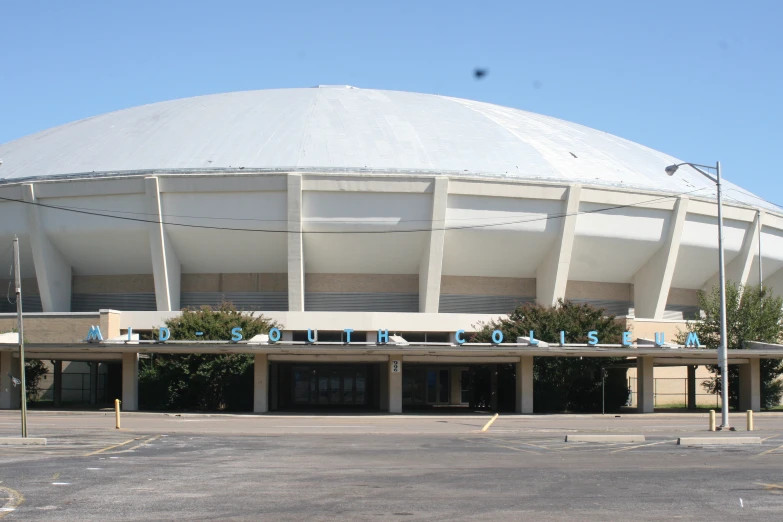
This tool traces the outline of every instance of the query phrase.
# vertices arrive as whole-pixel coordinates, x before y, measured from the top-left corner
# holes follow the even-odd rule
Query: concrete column
[[[491,380],[491,386],[490,409],[493,411],[497,411],[498,407],[498,376],[499,366],[496,364],[490,364]]]
[[[653,357],[648,356],[644,357],[637,357],[637,413],[652,413],[654,410],[654,362]]]
[[[26,209],[29,228],[30,242],[43,312],[70,312],[72,273],[70,264],[50,240],[44,229],[33,184],[24,184],[22,188],[24,202],[33,203],[25,205]]]
[[[569,187],[563,210],[565,215],[557,220],[560,225],[560,234],[551,250],[544,256],[543,260],[536,270],[536,301],[545,306],[556,306],[558,299],[564,298],[567,284],[575,234],[575,228],[581,194],[581,185],[573,185]]]
[[[533,356],[521,356],[520,362],[516,363],[516,381],[515,388],[516,394],[515,407],[517,413],[521,413],[532,414],[534,405],[533,400],[533,385],[534,381],[533,370]]]
[[[9,351],[2,351],[0,354],[0,409],[16,409],[21,407],[20,400],[20,387],[13,387],[12,376],[19,377],[18,358],[13,358],[13,352]]]
[[[269,386],[269,363],[267,354],[255,354],[254,359],[254,413],[267,413],[269,410],[268,392]]]
[[[689,365],[687,368],[687,409],[694,409],[697,407],[696,398],[696,372],[697,366]]]
[[[138,353],[122,353],[122,402],[121,406],[123,411],[137,411],[139,406],[138,403],[138,370],[139,358]]]
[[[449,367],[450,377],[450,405],[459,405],[462,403],[461,398],[461,375],[463,368],[459,367]]]
[[[278,410],[279,406],[279,368],[279,363],[270,364],[269,366],[270,374],[269,399],[270,409],[272,411]]]
[[[635,316],[641,318],[662,319],[669,293],[679,250],[685,219],[687,214],[688,198],[680,197],[675,204],[672,214],[664,245],[637,271],[633,278],[633,295]]]
[[[90,370],[90,405],[97,405],[98,387],[98,362],[89,362]]]
[[[62,373],[63,365],[61,360],[54,360],[53,363],[53,403],[54,407],[60,407],[62,404]]]
[[[391,356],[388,365],[388,391],[389,413],[402,413],[402,356]]]
[[[745,411],[749,410],[756,411],[760,411],[761,405],[760,359],[749,359],[749,364],[743,364],[739,366],[739,407],[740,411]]]
[[[389,363],[387,362],[380,363],[379,381],[379,409],[382,411],[389,412]]]
[[[302,180],[300,174],[287,174],[287,216],[288,282],[288,311],[304,311],[304,272],[302,226]]]
[[[149,233],[157,311],[175,311],[180,309],[181,270],[181,266],[165,228],[160,195],[159,181],[157,177],[145,177],[145,190],[150,214],[157,222],[149,224]]]
[[[434,181],[432,210],[430,228],[429,241],[425,247],[424,254],[420,263],[419,278],[419,312],[438,313],[439,304],[443,257],[449,180],[445,177],[437,177]]]

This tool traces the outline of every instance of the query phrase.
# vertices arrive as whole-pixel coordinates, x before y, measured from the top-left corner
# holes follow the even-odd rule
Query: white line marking
[[[52,485],[70,485],[70,483],[64,482],[53,482]]]

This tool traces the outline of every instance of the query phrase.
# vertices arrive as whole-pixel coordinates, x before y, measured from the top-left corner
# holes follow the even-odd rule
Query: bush
[[[614,317],[604,315],[604,310],[585,304],[579,304],[561,300],[556,307],[546,307],[536,304],[524,304],[516,308],[507,319],[494,321],[484,325],[471,338],[471,342],[490,342],[492,330],[501,330],[505,338],[512,342],[518,337],[527,337],[532,329],[539,340],[552,343],[560,343],[560,331],[565,331],[565,343],[588,343],[587,332],[595,330],[601,343],[621,343],[623,327]],[[601,369],[626,363],[624,358],[534,357],[534,407],[536,412],[568,411],[581,412],[601,410],[602,396]],[[605,385],[606,410],[617,410],[627,401],[626,368],[613,368],[607,371]]]
[[[253,398],[253,356],[246,354],[151,354],[149,361],[143,361],[139,373],[140,404],[144,409],[209,410],[252,410]],[[180,316],[166,322],[173,340],[230,340],[232,327],[241,327],[245,340],[266,332],[277,324],[263,317],[239,312],[232,304],[223,302],[216,310],[206,306],[196,310],[185,309]],[[196,332],[203,332],[203,336],[195,336]]]

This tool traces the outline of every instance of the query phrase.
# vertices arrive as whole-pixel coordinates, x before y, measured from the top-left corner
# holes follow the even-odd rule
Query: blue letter
[[[235,342],[241,341],[243,337],[241,333],[242,329],[241,327],[236,327],[231,330],[232,336],[232,341]]]
[[[455,334],[455,339],[457,343],[458,344],[462,344],[466,342],[462,335],[466,331],[462,330],[458,330]]]
[[[86,341],[90,342],[91,341],[103,341],[103,339],[100,328],[99,326],[90,326],[87,336]]]
[[[275,327],[274,327],[269,330],[269,334],[268,334],[270,342],[278,342],[281,338],[281,333],[279,329]]]
[[[700,344],[699,339],[697,334],[695,333],[697,332],[689,332],[686,342],[686,347],[694,346],[699,348]]]
[[[599,341],[597,335],[598,331],[591,331],[589,332],[588,333],[588,344],[590,345],[594,345],[598,344]]]
[[[164,327],[160,327],[159,332],[159,342],[163,342],[167,341],[170,337],[170,332],[168,328]]]
[[[665,344],[664,333],[665,332],[655,332],[655,343],[657,346],[661,346]]]
[[[132,327],[129,327],[128,330],[128,336],[127,340],[130,341],[132,340]]]
[[[534,338],[534,331],[532,330],[530,330],[529,337],[529,344],[532,345],[538,345],[539,343],[539,341]]]
[[[625,346],[631,346],[632,344],[631,333],[628,331],[624,331],[622,337],[622,345]]]
[[[503,333],[499,330],[494,330],[492,333],[492,342],[496,344],[498,344],[502,343],[503,339]]]
[[[560,343],[561,345],[565,345],[565,333],[566,332],[562,331],[560,333]]]
[[[350,343],[351,341],[351,333],[355,330],[351,329],[344,329],[344,331],[346,334],[346,343]]]
[[[310,329],[308,329],[307,334],[307,339],[308,343],[312,343],[316,342],[317,338],[317,330],[314,331]]]
[[[379,328],[377,338],[377,343],[388,343],[389,341],[389,334],[388,330],[380,330]]]

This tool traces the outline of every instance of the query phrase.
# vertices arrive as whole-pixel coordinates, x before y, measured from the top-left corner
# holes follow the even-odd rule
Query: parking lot
[[[48,446],[0,446],[0,516],[12,520],[111,520],[195,519],[244,520],[355,519],[359,520],[550,519],[734,519],[740,517],[779,520],[783,514],[783,414],[761,414],[755,418],[762,444],[734,446],[683,446],[676,443],[678,437],[695,436],[733,437],[749,435],[745,432],[709,434],[706,414],[602,416],[598,415],[502,416],[483,433],[489,415],[441,416],[295,416],[124,414],[122,430],[115,430],[113,412],[70,413],[32,412],[29,423],[30,436],[47,436]],[[567,434],[645,434],[645,442],[565,443]],[[18,436],[18,411],[0,413],[0,436]],[[744,416],[735,416],[731,422],[744,430]]]

